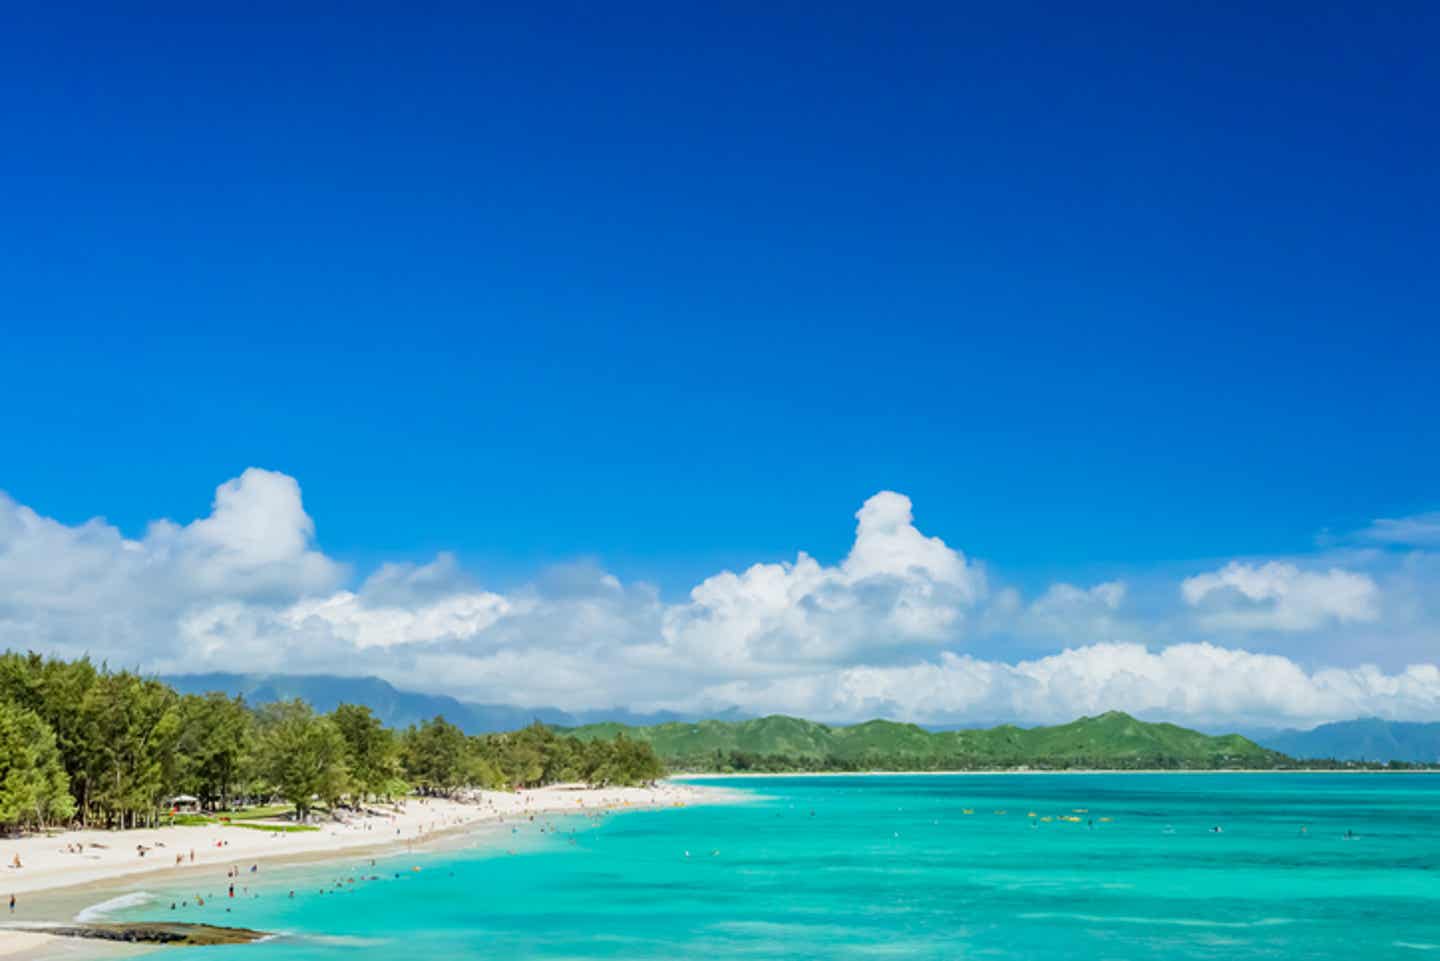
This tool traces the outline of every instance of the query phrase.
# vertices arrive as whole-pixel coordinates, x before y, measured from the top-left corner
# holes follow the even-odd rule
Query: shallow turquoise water
[[[169,952],[175,960],[332,961],[491,959],[863,958],[948,959],[1359,959],[1440,956],[1440,775],[997,775],[993,776],[779,778],[709,781],[763,796],[752,803],[554,820],[550,832],[528,824],[498,847],[363,859],[244,875],[237,899],[224,898],[224,873],[200,890],[220,895],[205,907],[170,910],[170,900],[195,893],[150,890],[160,898],[122,916],[212,921],[289,932],[287,937],[255,946]],[[1080,816],[1080,823],[1031,821],[1030,814]]]

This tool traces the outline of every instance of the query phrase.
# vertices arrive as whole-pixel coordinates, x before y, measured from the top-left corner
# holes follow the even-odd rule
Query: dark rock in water
[[[44,933],[58,936],[97,939],[133,943],[159,944],[181,946],[195,946],[250,943],[269,936],[264,932],[249,929],[200,924],[160,922],[136,922],[132,923],[100,923],[68,924],[30,928]]]

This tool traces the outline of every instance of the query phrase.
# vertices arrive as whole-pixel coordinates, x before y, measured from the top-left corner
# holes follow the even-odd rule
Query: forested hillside
[[[1023,729],[1008,724],[985,730],[928,731],[915,725],[878,720],[850,726],[830,726],[783,715],[738,722],[669,723],[645,727],[601,724],[572,729],[568,734],[579,739],[610,738],[619,734],[651,744],[660,758],[674,769],[696,771],[900,770],[973,770],[1024,767],[1039,769],[1180,769],[1269,768],[1285,764],[1289,759],[1237,735],[1211,736],[1170,724],[1143,722],[1118,711],[1057,726]]]

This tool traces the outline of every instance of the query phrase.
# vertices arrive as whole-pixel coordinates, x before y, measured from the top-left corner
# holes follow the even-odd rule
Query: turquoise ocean
[[[550,819],[504,827],[448,850],[367,857],[241,873],[236,899],[225,897],[226,877],[134,890],[110,918],[184,919],[248,926],[284,934],[259,945],[167,951],[175,961],[340,961],[498,959],[959,959],[1325,959],[1440,958],[1440,776],[1419,774],[1055,775],[788,777],[703,780],[754,796],[746,803]]]

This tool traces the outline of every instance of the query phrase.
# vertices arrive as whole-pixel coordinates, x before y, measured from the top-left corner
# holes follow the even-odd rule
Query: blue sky
[[[1143,607],[1145,582],[1176,582],[1235,560],[1333,567],[1329,546],[1378,519],[1416,516],[1437,508],[1440,166],[1434,5],[1271,5],[1264,11],[1173,5],[768,5],[705,12],[674,5],[251,8],[224,13],[187,6],[10,10],[0,41],[6,122],[0,134],[0,290],[4,290],[0,491],[70,529],[97,515],[134,540],[158,517],[184,524],[209,514],[216,486],[256,465],[299,480],[318,551],[345,568],[352,587],[386,563],[424,565],[451,551],[470,582],[513,592],[578,559],[676,603],[712,573],[809,554],[835,566],[853,549],[856,508],[883,489],[909,496],[919,530],[984,561],[991,578],[1033,598],[1055,583],[1124,580]],[[1406,665],[1436,637],[1420,618],[1382,664]],[[1002,658],[1014,632],[1003,632],[952,647]],[[1294,655],[1285,644],[1249,635],[1220,643]],[[1214,640],[1212,632],[1168,634],[1152,626],[1145,642]],[[1333,624],[1331,660],[1355,637]],[[1401,565],[1391,543],[1370,564]]]

